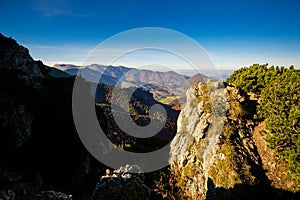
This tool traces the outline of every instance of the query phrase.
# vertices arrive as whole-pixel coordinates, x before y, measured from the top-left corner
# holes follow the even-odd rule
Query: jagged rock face
[[[261,167],[261,161],[259,155],[256,150],[255,145],[251,137],[251,132],[254,125],[250,119],[251,111],[251,105],[246,94],[235,88],[228,86],[222,82],[210,81],[206,84],[200,83],[187,91],[187,102],[180,114],[177,123],[178,128],[177,133],[171,144],[170,163],[173,175],[177,181],[177,185],[181,192],[183,197],[191,199],[213,199],[216,195],[216,188],[232,188],[238,184],[255,184],[265,178]]]
[[[34,61],[30,55],[28,49],[18,44],[15,40],[6,37],[0,34],[0,59],[1,81],[0,94],[1,98],[0,103],[0,127],[1,131],[0,138],[1,150],[12,150],[17,147],[21,147],[30,137],[32,134],[32,128],[33,118],[31,110],[26,104],[26,100],[30,94],[26,94],[28,91],[25,85],[31,85],[35,88],[39,88],[40,84],[39,79],[43,77],[42,70],[46,68],[40,61]]]
[[[78,137],[73,121],[72,115],[71,102],[73,82],[74,78],[57,78],[50,76],[48,67],[43,65],[41,61],[34,61],[29,54],[27,49],[17,44],[15,40],[0,35],[0,138],[0,199],[6,199],[14,197],[28,199],[35,199],[26,196],[34,196],[44,190],[58,189],[62,191],[82,192],[81,188],[77,189],[77,185],[94,185],[97,179],[89,176],[96,171],[98,166],[96,160],[91,163],[85,161],[88,154]]]
[[[41,66],[43,66],[42,62],[37,62],[33,60],[29,53],[28,49],[20,45],[14,40],[10,38],[7,38],[0,34],[0,68],[18,70],[22,71],[24,74],[24,78],[30,79],[36,77],[43,77],[43,75],[41,71]]]

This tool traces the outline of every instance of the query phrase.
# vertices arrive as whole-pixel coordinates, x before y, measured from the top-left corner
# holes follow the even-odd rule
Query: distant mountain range
[[[133,68],[126,67],[122,66],[106,66],[97,64],[93,64],[86,66],[78,66],[70,64],[56,64],[52,67],[60,70],[65,72],[71,75],[79,75],[91,82],[98,83],[102,83],[108,85],[127,88],[128,87],[140,87],[150,91],[154,95],[155,99],[160,99],[169,96],[179,96],[185,93],[186,89],[192,85],[196,85],[200,82],[205,82],[207,79],[207,77],[201,74],[197,74],[191,77],[188,77],[184,75],[171,71],[164,72]]]

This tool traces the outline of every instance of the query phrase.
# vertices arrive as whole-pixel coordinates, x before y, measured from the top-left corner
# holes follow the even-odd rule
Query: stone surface
[[[64,193],[55,191],[51,190],[53,191],[42,191],[40,194],[36,195],[37,197],[48,200],[72,200],[72,195],[68,195]]]
[[[7,38],[0,34],[0,68],[8,69],[13,70],[18,70],[22,71],[24,76],[23,77],[27,79],[31,79],[37,77],[43,77],[43,75],[41,71],[41,67],[43,66],[42,62],[38,61],[37,62],[33,60],[29,53],[28,49],[20,45],[14,40],[10,38]]]
[[[136,165],[127,165],[124,167],[120,167],[120,169],[114,170],[112,171],[108,169],[106,171],[106,175],[101,177],[97,184],[93,193],[93,199],[105,199],[109,197],[111,199],[132,199],[148,200],[150,196],[150,188],[144,184],[144,175],[141,173],[131,173],[131,171],[136,170],[141,171],[140,167]],[[116,192],[113,191],[118,191]]]
[[[171,144],[170,163],[173,175],[177,181],[177,185],[185,198],[192,199],[214,199],[218,193],[217,188],[223,188],[228,189],[238,184],[254,184],[265,181],[260,157],[253,142],[251,133],[254,125],[249,118],[250,103],[247,94],[220,81],[208,81],[208,84],[200,83],[187,91],[187,102],[180,114],[177,123],[177,133]]]

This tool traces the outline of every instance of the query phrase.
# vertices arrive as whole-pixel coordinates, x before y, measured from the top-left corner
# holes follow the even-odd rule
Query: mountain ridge
[[[120,87],[141,87],[148,90],[153,93],[156,100],[169,96],[177,96],[185,93],[185,90],[193,84],[200,82],[204,82],[207,78],[205,76],[199,73],[192,77],[187,77],[173,71],[167,71],[165,72],[148,70],[144,69],[132,68],[121,66],[106,66],[98,64],[92,64],[85,66],[78,66],[70,64],[56,64],[52,67],[62,70],[70,75],[74,75],[79,74],[88,80],[96,83],[98,82],[113,86]],[[157,88],[160,88],[160,91],[157,91]]]

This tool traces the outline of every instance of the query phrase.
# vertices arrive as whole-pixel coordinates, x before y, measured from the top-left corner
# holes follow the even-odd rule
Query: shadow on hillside
[[[207,186],[208,190],[206,200],[211,200],[215,199],[220,200],[254,200],[252,199],[259,200],[296,200],[300,199],[300,193],[295,193],[278,189],[269,186],[269,187],[258,185],[246,185],[238,184],[234,186],[234,188],[227,189],[220,187],[216,187],[212,179],[210,177],[207,182]]]

